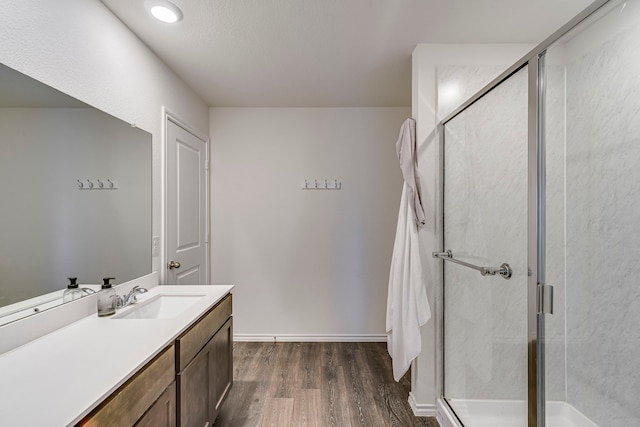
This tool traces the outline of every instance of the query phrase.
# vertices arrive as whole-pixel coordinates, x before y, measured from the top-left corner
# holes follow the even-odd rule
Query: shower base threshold
[[[436,407],[438,421],[442,427],[527,427],[527,412],[526,401],[504,400],[447,399],[456,412],[454,416],[448,404],[439,398]],[[546,427],[599,427],[576,409],[565,402],[551,401],[546,403]],[[457,418],[463,423],[460,423]]]

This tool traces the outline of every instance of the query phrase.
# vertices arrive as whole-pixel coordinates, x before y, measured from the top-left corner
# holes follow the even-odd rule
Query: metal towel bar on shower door
[[[509,265],[506,263],[501,264],[501,266],[496,268],[492,267],[485,267],[479,266],[462,261],[454,258],[451,249],[443,252],[433,252],[432,255],[434,258],[438,258],[458,264],[462,265],[469,268],[479,271],[482,276],[492,275],[491,276],[498,274],[505,279],[510,279],[512,275],[512,271]]]

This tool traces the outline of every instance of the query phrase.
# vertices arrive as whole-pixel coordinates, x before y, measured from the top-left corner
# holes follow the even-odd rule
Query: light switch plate
[[[152,239],[152,256],[159,256],[159,237],[157,236],[153,236]]]

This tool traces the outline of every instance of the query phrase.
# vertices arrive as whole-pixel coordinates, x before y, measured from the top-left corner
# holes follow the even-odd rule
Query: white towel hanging
[[[386,323],[386,330],[388,337],[388,351],[392,359],[394,379],[398,382],[409,368],[412,360],[416,358],[421,350],[421,338],[420,327],[425,324],[432,317],[426,293],[423,273],[419,250],[418,231],[411,205],[412,201],[408,196],[408,185],[404,183],[399,212],[389,280]]]
[[[418,224],[424,224],[425,217],[420,195],[416,156],[416,137],[415,120],[410,118],[403,123],[396,146],[397,153],[404,179],[391,265],[388,292],[386,324],[386,330],[388,337],[388,350],[392,360],[394,379],[398,382],[409,368],[412,361],[421,352],[421,337],[420,328],[432,317],[427,297],[419,248]]]

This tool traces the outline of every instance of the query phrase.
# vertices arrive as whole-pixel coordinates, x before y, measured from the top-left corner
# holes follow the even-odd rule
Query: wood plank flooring
[[[439,427],[435,418],[414,417],[407,401],[410,385],[408,375],[398,384],[393,379],[390,360],[384,343],[271,343],[239,342],[233,346],[234,366],[234,384],[213,427],[415,427]]]

